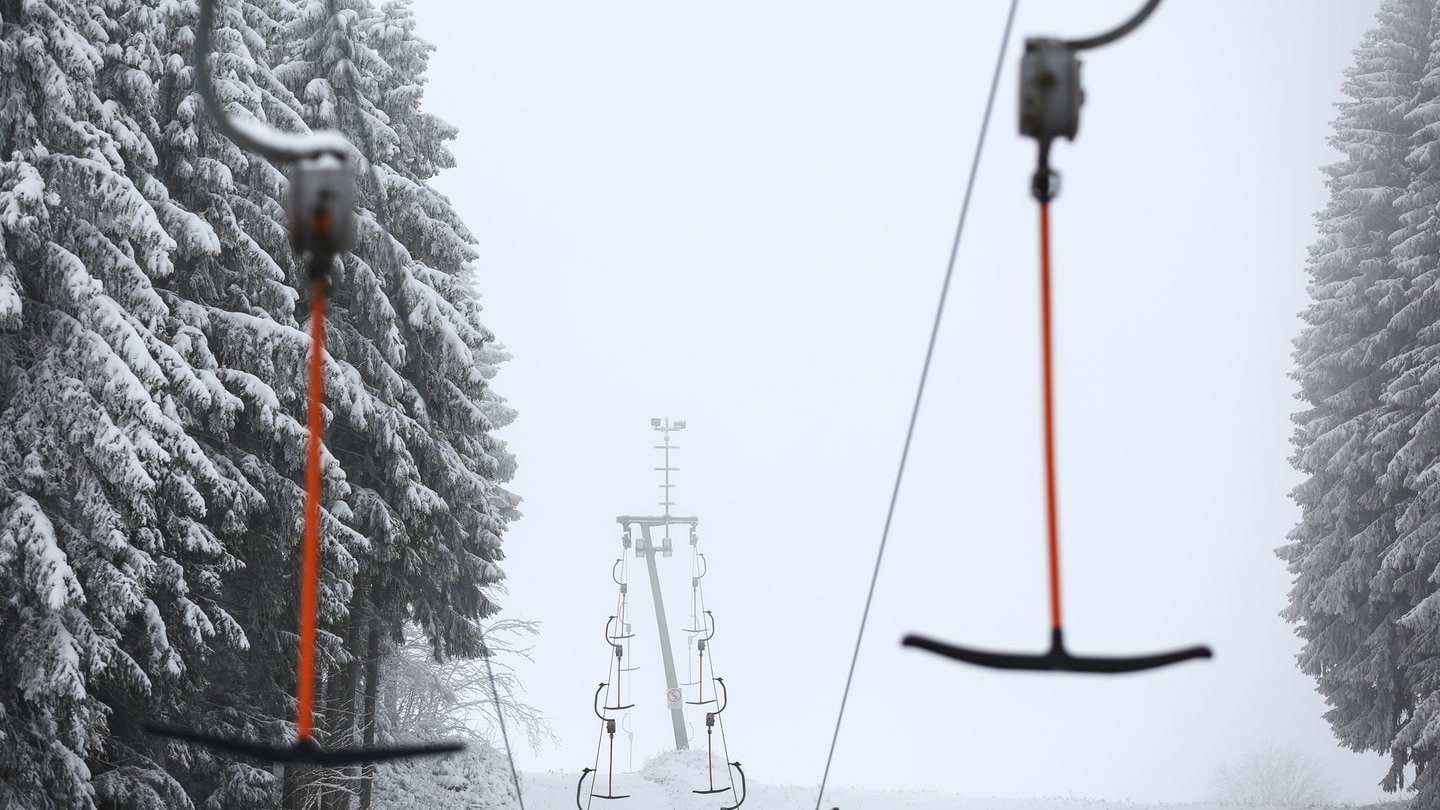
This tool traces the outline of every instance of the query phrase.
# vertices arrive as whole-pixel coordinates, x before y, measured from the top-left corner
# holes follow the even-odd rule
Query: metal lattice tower
[[[667,690],[680,689],[656,561],[656,544],[651,531],[659,528],[663,534],[658,550],[663,557],[672,557],[673,550],[671,526],[688,526],[687,532],[693,540],[698,524],[698,517],[679,517],[672,513],[674,484],[671,479],[671,473],[678,472],[679,468],[672,465],[671,452],[681,448],[672,444],[670,434],[685,428],[685,420],[672,421],[667,417],[651,419],[652,428],[664,435],[663,444],[652,448],[663,451],[664,466],[655,469],[663,474],[661,506],[664,514],[657,516],[621,515],[616,520],[635,543],[635,555],[645,557],[656,615]],[[688,750],[688,736],[682,707],[675,706],[670,709],[677,750]],[[639,528],[640,536],[635,538],[632,533],[635,528]]]

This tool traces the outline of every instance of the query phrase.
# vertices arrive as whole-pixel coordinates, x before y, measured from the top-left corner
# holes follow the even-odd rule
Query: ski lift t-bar
[[[1042,388],[1046,489],[1046,507],[1051,608],[1051,650],[1040,654],[1020,654],[963,647],[912,634],[903,638],[902,645],[919,648],[970,664],[999,669],[1107,673],[1137,672],[1213,655],[1208,647],[1198,646],[1154,654],[1113,657],[1070,654],[1064,645],[1058,554],[1058,524],[1055,480],[1051,309],[1050,300],[1049,204],[1058,192],[1058,175],[1048,167],[1048,153],[1051,142],[1059,136],[1073,139],[1078,129],[1078,116],[1082,95],[1076,51],[1111,43],[1138,27],[1160,2],[1150,0],[1138,14],[1111,32],[1087,39],[1067,42],[1053,39],[1028,39],[1021,71],[1021,134],[1036,138],[1040,145],[1039,166],[1032,182],[1032,192],[1040,204],[1040,232],[1042,324]]]
[[[1125,23],[1106,33],[1079,40],[1062,40],[1051,38],[1027,38],[1020,74],[1020,131],[1023,136],[1036,138],[1039,146],[1038,166],[1032,180],[1031,193],[1039,202],[1050,202],[1059,193],[1059,175],[1049,166],[1049,153],[1052,140],[1062,137],[1073,141],[1078,132],[1080,107],[1085,97],[1080,82],[1080,63],[1077,52],[1112,43],[1138,28],[1158,6],[1160,0],[1148,0],[1145,6]]]
[[[308,270],[312,291],[312,335],[306,476],[305,528],[301,551],[296,701],[296,740],[284,746],[257,743],[152,723],[144,726],[150,732],[276,763],[300,763],[332,767],[460,751],[464,744],[446,743],[380,748],[323,748],[314,737],[315,642],[318,595],[320,498],[321,494],[320,457],[323,429],[323,338],[329,272],[334,256],[352,248],[355,242],[353,145],[339,132],[286,134],[229,116],[215,94],[209,64],[215,0],[200,0],[200,20],[195,35],[196,85],[216,129],[243,149],[250,150],[278,164],[294,164],[287,205],[292,243],[298,254],[308,254]]]

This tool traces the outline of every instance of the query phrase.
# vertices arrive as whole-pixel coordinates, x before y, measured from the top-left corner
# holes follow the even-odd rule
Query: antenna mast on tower
[[[670,479],[670,472],[678,472],[679,468],[671,466],[670,451],[680,447],[671,445],[670,433],[685,429],[686,420],[677,420],[672,423],[669,418],[651,418],[652,429],[663,433],[664,444],[653,447],[664,452],[664,467],[654,469],[663,473],[664,482],[660,485],[664,498],[659,504],[664,508],[664,517],[667,522],[664,526],[663,550],[664,556],[671,556],[672,550],[669,520],[671,516],[670,508],[675,505],[672,499],[674,485]]]

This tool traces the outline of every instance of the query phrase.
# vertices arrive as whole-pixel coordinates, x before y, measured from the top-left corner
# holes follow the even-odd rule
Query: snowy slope
[[[716,810],[734,803],[729,792],[710,797],[693,794],[691,790],[708,782],[704,752],[684,752],[655,757],[640,772],[615,774],[613,791],[630,797],[611,801],[596,799],[587,804],[582,794],[581,805],[589,810]],[[970,798],[925,791],[890,791],[837,788],[828,790],[824,807],[845,810],[1234,810],[1213,804],[1173,805],[1065,798],[1016,799]],[[576,807],[576,773],[524,774],[526,810],[571,810]],[[779,786],[751,780],[744,810],[810,810],[816,806],[814,786]],[[727,784],[722,771],[716,771],[717,783]],[[602,774],[599,793],[607,787]],[[1385,806],[1400,809],[1399,804]]]

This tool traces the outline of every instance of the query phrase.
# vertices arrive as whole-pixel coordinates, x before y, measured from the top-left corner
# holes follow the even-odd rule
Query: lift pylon
[[[625,515],[615,518],[626,530],[626,534],[634,539],[636,556],[644,556],[650,582],[659,638],[659,642],[667,689],[679,688],[679,684],[656,559],[657,548],[653,534],[657,528],[664,532],[663,543],[658,550],[667,556],[672,547],[670,528],[674,526],[685,526],[692,534],[698,525],[698,517],[667,516],[643,516]],[[677,707],[670,709],[676,750],[689,750],[683,710]],[[641,533],[637,539],[632,535],[637,529]]]
[[[690,736],[685,705],[701,706],[704,711],[708,776],[707,788],[693,791],[698,794],[729,794],[721,800],[732,810],[744,802],[744,773],[737,762],[730,762],[722,715],[729,700],[724,681],[716,675],[713,658],[707,654],[716,631],[714,614],[705,608],[702,581],[709,567],[704,555],[698,552],[698,517],[675,515],[671,474],[679,470],[672,464],[671,453],[680,448],[672,443],[671,433],[685,428],[684,420],[652,419],[652,427],[663,435],[663,443],[654,447],[664,453],[664,464],[654,470],[663,473],[661,513],[657,515],[620,515],[615,520],[621,525],[623,554],[612,567],[611,575],[619,590],[616,611],[606,619],[605,632],[613,674],[597,688],[593,700],[595,713],[601,721],[601,739],[597,745],[595,765],[582,771],[576,789],[577,805],[586,794],[586,779],[590,779],[589,798],[614,799],[627,797],[614,791],[614,738],[617,730],[625,730],[633,747],[628,712],[617,719],[610,713],[627,711],[640,701],[627,700],[621,688],[623,673],[637,669],[629,645],[636,636],[628,619],[628,560],[632,547],[635,557],[645,559],[656,619],[676,751],[689,751]],[[688,626],[681,625],[688,644],[698,651],[698,671],[688,683],[680,684],[656,557],[672,557],[676,540],[687,537],[691,551],[691,608]],[[682,687],[698,686],[698,700],[685,701]],[[608,750],[609,772],[602,784],[601,757]],[[715,758],[725,767],[717,781]],[[688,666],[696,666],[696,659],[687,654]],[[714,684],[707,690],[704,683],[707,678]],[[736,785],[735,774],[739,773],[741,785]],[[708,673],[705,658],[711,658]]]

